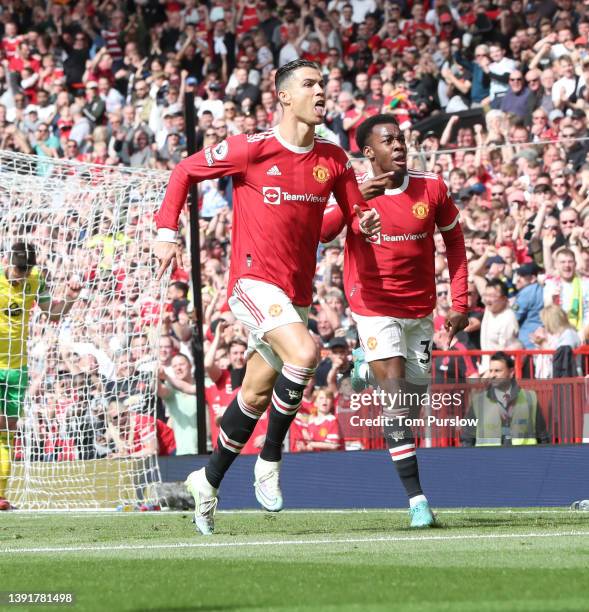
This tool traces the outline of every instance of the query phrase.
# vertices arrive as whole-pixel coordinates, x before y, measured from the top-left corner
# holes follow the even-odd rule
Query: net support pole
[[[195,371],[196,395],[197,447],[199,454],[206,454],[207,448],[204,354],[203,321],[201,278],[199,215],[197,186],[193,184],[190,188],[189,223],[190,231],[191,275],[194,308],[196,319],[192,337],[192,348]],[[184,103],[187,152],[190,156],[196,152],[196,133],[194,97],[193,92],[185,92]]]

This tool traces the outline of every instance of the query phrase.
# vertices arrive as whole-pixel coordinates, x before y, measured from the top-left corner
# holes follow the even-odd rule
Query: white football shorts
[[[352,313],[353,318],[357,325],[360,342],[365,354],[365,358],[368,362],[400,356],[406,359],[406,378],[420,379],[429,376],[431,372],[431,352],[433,332],[433,314],[423,318],[412,319],[381,316],[368,316]]]
[[[269,343],[264,340],[265,333],[287,324],[301,322],[307,325],[309,311],[309,307],[301,307],[293,305],[289,298],[282,289],[269,283],[246,278],[238,280],[228,301],[231,310],[237,319],[245,325],[249,331],[247,358],[256,350],[268,364],[278,372],[282,371],[283,363],[279,356],[274,352]]]

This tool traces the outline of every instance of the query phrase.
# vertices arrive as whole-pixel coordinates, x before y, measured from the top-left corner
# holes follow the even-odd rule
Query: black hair
[[[508,297],[508,289],[506,284],[501,280],[496,278],[488,281],[486,287],[498,288],[500,292],[503,297]]]
[[[21,270],[28,270],[36,265],[36,254],[34,246],[32,244],[22,241],[18,241],[12,244],[10,255],[10,264]]]
[[[320,70],[319,66],[316,63],[309,60],[302,59],[298,59],[287,63],[278,69],[275,76],[275,88],[276,92],[280,91],[284,84],[292,75],[298,69],[306,67]]]
[[[372,131],[375,126],[389,124],[399,127],[398,121],[391,114],[379,114],[368,118],[357,128],[356,139],[359,149],[362,151]]]
[[[499,351],[490,356],[490,361],[500,361],[504,363],[509,369],[514,369],[514,362],[513,358],[508,355],[503,351]]]
[[[171,286],[178,290],[182,292],[185,298],[188,294],[189,290],[189,286],[187,283],[180,281],[176,281],[171,284]]]
[[[231,349],[233,346],[238,345],[243,347],[247,349],[248,345],[246,341],[244,339],[236,337],[232,339],[230,343],[228,348]]]

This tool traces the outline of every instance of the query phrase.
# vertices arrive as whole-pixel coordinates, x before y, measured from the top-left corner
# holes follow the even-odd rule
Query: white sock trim
[[[413,508],[417,505],[422,502],[427,502],[427,498],[422,494],[421,494],[410,498],[409,500],[410,508]]]
[[[275,471],[279,471],[281,467],[282,460],[275,462],[265,460],[258,456],[255,466],[255,474],[261,474],[266,473],[273,470]]]
[[[197,481],[199,490],[207,497],[216,497],[217,495],[218,489],[213,487],[209,482],[206,476],[206,472],[204,468],[196,472]]]

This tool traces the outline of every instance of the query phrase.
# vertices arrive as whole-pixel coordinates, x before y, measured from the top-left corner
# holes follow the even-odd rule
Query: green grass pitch
[[[555,509],[495,510],[438,510],[440,528],[421,531],[409,530],[406,512],[395,511],[244,513],[217,513],[217,534],[206,538],[195,534],[189,513],[46,514],[6,513],[0,516],[1,591],[30,592],[74,591],[78,602],[73,606],[5,606],[17,610],[60,609],[122,611],[220,611],[233,610],[262,611],[399,610],[405,612],[568,611],[589,609],[589,513]]]

